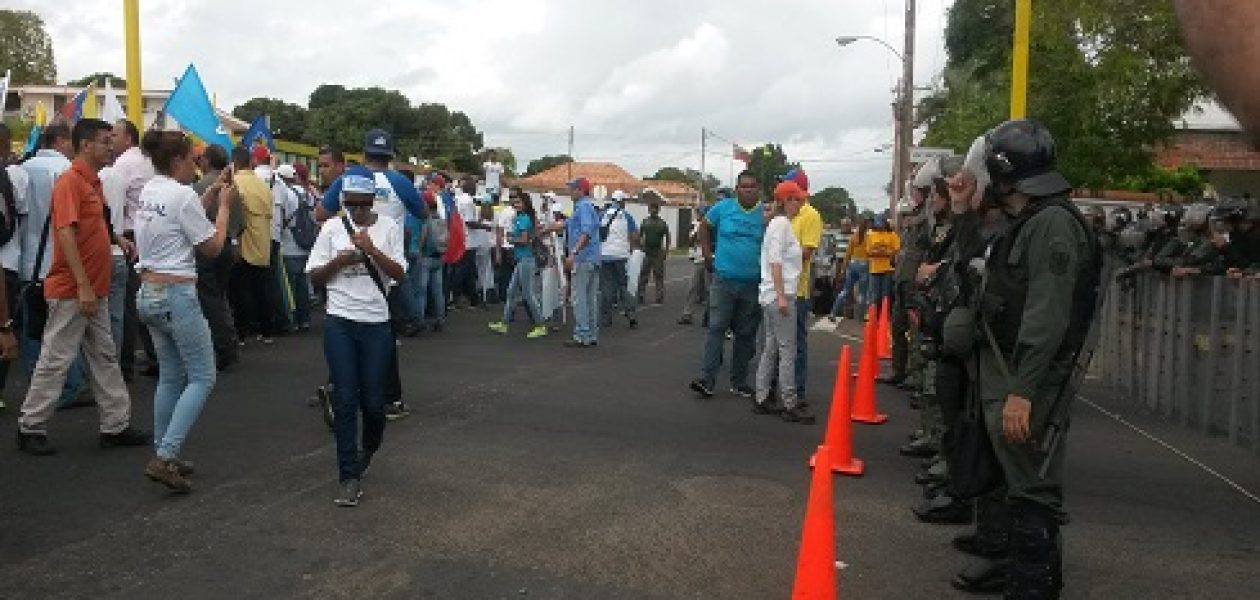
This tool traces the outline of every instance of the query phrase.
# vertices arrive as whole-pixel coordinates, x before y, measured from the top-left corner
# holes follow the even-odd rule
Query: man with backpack
[[[293,324],[296,331],[305,332],[310,330],[310,288],[305,266],[311,248],[318,233],[314,221],[314,200],[304,183],[298,181],[296,168],[292,165],[280,165],[276,170],[276,175],[289,192],[280,206],[281,219],[280,234],[280,250],[293,302]]]
[[[624,313],[631,329],[637,327],[636,298],[629,292],[627,266],[632,249],[638,244],[638,227],[636,221],[625,211],[626,192],[616,189],[611,196],[611,202],[602,212],[599,231],[602,252],[600,270],[600,303],[602,326],[612,325],[614,304]]]
[[[444,264],[443,256],[449,248],[450,235],[448,222],[439,214],[436,197],[432,191],[426,190],[421,194],[429,211],[429,218],[421,221],[408,213],[407,220],[407,230],[413,233],[409,236],[407,250],[408,266],[406,291],[418,332],[428,328],[435,332],[443,330],[445,316],[445,302],[442,272]],[[426,319],[428,311],[434,315],[431,322]]]

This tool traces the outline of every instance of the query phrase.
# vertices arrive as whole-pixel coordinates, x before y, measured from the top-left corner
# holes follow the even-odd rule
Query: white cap
[[[294,179],[297,175],[295,168],[289,164],[281,164],[276,169],[276,174],[285,179]]]
[[[627,193],[620,189],[612,191],[611,198],[614,201],[623,201],[628,198]]]

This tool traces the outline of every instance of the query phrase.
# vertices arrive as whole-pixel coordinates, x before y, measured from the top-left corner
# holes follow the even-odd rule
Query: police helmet
[[[1109,216],[1109,228],[1118,230],[1122,229],[1134,222],[1132,214],[1128,208],[1122,207],[1112,210]]]
[[[1187,208],[1181,220],[1181,224],[1188,229],[1200,229],[1207,226],[1212,210],[1208,204],[1196,203]]]
[[[1029,119],[1008,121],[994,128],[985,136],[987,143],[984,164],[992,180],[1000,186],[1034,197],[1052,196],[1070,191],[1072,186],[1056,169],[1056,158],[1055,145],[1052,135],[1044,125]]]
[[[1182,219],[1185,212],[1184,208],[1179,205],[1171,204],[1166,204],[1158,207],[1155,211],[1155,220],[1157,226],[1163,226],[1171,228],[1176,228]]]
[[[1241,198],[1225,198],[1211,209],[1211,219],[1232,223],[1244,221],[1247,217],[1249,208],[1247,201]]]
[[[1118,241],[1120,246],[1127,249],[1136,249],[1141,247],[1145,242],[1147,234],[1142,228],[1135,224],[1127,226],[1121,230],[1118,236]]]

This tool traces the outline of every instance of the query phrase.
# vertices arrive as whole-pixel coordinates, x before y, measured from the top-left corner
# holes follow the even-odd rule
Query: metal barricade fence
[[[1094,380],[1135,405],[1210,435],[1226,437],[1234,444],[1249,448],[1260,456],[1260,281],[1205,277],[1177,279],[1158,273],[1144,273],[1131,280],[1131,286],[1114,282],[1102,311],[1102,333],[1091,369]]]

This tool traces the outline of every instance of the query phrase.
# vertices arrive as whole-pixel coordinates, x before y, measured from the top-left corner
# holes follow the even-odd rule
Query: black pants
[[[228,290],[236,257],[236,250],[230,243],[226,243],[218,257],[212,259],[197,255],[197,285],[198,299],[210,330],[217,361],[221,364],[225,362],[234,362],[237,357],[237,335],[228,301]]]
[[[21,285],[17,274],[17,272],[6,269],[4,270],[5,286],[5,297],[3,300],[6,304],[8,311],[9,318],[16,321],[16,317],[18,309],[18,293]],[[11,361],[0,361],[0,393],[2,393],[6,385]]]
[[[495,288],[496,296],[499,302],[506,301],[507,292],[516,264],[515,257],[511,249],[496,249],[499,255],[499,261],[495,268]]]
[[[236,298],[235,305],[238,310],[237,321],[237,328],[239,332],[271,337],[279,333],[279,324],[275,322],[275,307],[280,303],[279,290],[271,266],[256,266],[244,261],[239,261],[234,268],[230,286]]]
[[[125,297],[124,310],[123,337],[119,362],[121,369],[124,373],[133,373],[135,365],[136,343],[138,337],[147,357],[151,364],[156,365],[157,361],[156,354],[147,327],[141,327],[136,305],[136,299],[141,282],[139,275],[133,272],[128,278]],[[126,237],[134,241],[134,236],[129,233]]]
[[[462,295],[468,298],[471,305],[479,305],[479,298],[477,282],[476,253],[475,249],[467,249],[458,262],[453,265],[450,290],[452,302]]]
[[[892,355],[892,370],[894,376],[901,377],[906,375],[909,350],[907,335],[910,327],[909,316],[909,300],[914,284],[910,282],[894,282],[894,296],[891,307],[890,324],[892,339],[891,347]]]

